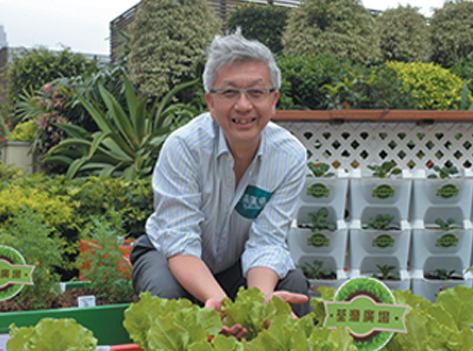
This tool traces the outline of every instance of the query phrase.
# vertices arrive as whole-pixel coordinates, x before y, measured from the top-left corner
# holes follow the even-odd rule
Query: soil
[[[426,273],[425,275],[424,273],[424,277],[425,279],[436,280],[444,280],[446,279],[439,278],[439,276],[435,274]],[[463,280],[463,277],[458,275],[453,275],[449,277],[449,280]]]
[[[90,289],[73,289],[69,291],[66,291],[57,298],[53,298],[53,294],[49,299],[45,298],[47,305],[47,309],[67,308],[72,307],[78,307],[78,297],[88,295],[94,295],[94,291]],[[20,303],[19,300],[19,296],[18,295],[13,298],[5,301],[0,301],[0,312],[7,312],[26,311],[30,310],[28,302]],[[96,298],[96,305],[110,305],[111,303],[109,300]],[[138,302],[138,297],[134,296],[131,302]]]
[[[309,279],[329,280],[333,280],[337,279],[336,273],[334,272],[329,273],[331,274],[327,274],[319,273],[318,277],[315,277],[304,274],[305,277]]]

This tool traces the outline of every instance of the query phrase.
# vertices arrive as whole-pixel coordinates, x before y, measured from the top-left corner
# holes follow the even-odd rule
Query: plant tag
[[[407,329],[405,323],[405,317],[409,307],[395,304],[395,299],[388,287],[376,279],[362,277],[350,280],[343,284],[337,291],[334,301],[324,301],[326,317],[324,322],[324,326],[333,329],[339,326],[346,326],[349,330],[354,339],[354,344],[360,349],[368,351],[379,350],[384,347],[391,338],[394,333],[407,333]]]
[[[0,301],[6,300],[11,298],[18,294],[22,289],[24,285],[34,285],[33,280],[33,272],[36,266],[32,265],[26,265],[23,256],[16,250],[7,246],[0,245]]]
[[[92,307],[96,306],[95,296],[93,295],[90,295],[86,296],[79,296],[78,299],[78,307]]]

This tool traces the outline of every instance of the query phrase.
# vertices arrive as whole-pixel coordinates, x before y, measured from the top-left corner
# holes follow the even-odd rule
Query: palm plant
[[[99,128],[97,132],[91,133],[79,126],[68,124],[57,124],[68,133],[68,138],[50,150],[44,162],[62,164],[67,167],[66,178],[73,178],[82,174],[96,174],[100,176],[122,176],[127,180],[146,177],[151,174],[158,154],[165,140],[171,132],[200,113],[196,108],[180,103],[171,103],[174,97],[179,91],[195,84],[197,80],[181,84],[170,91],[160,100],[156,100],[148,110],[148,97],[139,100],[129,80],[125,75],[123,81],[126,100],[126,108],[122,107],[111,93],[99,85],[100,95],[106,107],[106,111],[99,109],[99,104],[92,98],[90,102],[83,96],[78,96],[81,103],[94,120]]]

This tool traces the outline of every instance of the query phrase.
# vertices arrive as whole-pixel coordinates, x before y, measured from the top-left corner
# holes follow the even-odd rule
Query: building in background
[[[7,40],[7,36],[5,31],[4,30],[4,26],[2,25],[0,25],[0,48],[7,46],[8,46]]]

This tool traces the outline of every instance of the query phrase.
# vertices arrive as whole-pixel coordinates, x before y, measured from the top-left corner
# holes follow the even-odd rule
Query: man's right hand
[[[244,338],[246,338],[247,332],[246,328],[243,328],[240,324],[236,324],[230,327],[224,325],[220,333],[226,336],[231,336],[235,337],[239,341]],[[219,313],[222,320],[225,316],[221,309],[223,305],[223,299],[219,298],[209,298],[205,303],[204,307],[209,308],[216,309]]]

